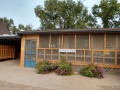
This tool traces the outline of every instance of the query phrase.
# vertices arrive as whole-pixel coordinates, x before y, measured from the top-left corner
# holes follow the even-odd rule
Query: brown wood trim
[[[74,45],[74,49],[76,49],[76,32],[75,34],[75,38]]]
[[[104,33],[104,50],[106,50],[106,33]]]
[[[90,43],[91,38],[91,34],[89,32],[89,48],[90,50],[90,45],[91,41]]]

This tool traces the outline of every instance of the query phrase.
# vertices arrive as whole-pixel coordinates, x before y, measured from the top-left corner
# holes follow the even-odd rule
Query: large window
[[[111,50],[115,50],[116,48],[116,35],[114,34],[107,34],[106,37],[106,49]]]
[[[64,35],[64,39],[63,42],[64,40],[63,44],[65,49],[74,49],[75,36],[73,35]]]
[[[40,48],[49,48],[49,35],[42,35],[44,36],[40,36]]]
[[[95,49],[100,50],[104,49],[104,35],[103,34],[99,35],[101,34],[93,34],[95,35],[91,35],[91,49]]]
[[[87,35],[76,35],[76,48],[79,49],[88,49],[89,47],[89,36]]]
[[[59,35],[51,35],[51,48],[59,48],[60,47],[59,42],[60,44],[59,39]]]

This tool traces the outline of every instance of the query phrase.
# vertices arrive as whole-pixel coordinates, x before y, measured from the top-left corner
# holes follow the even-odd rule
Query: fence
[[[0,45],[0,59],[8,59],[13,58],[14,60],[15,56],[15,46],[7,45]]]

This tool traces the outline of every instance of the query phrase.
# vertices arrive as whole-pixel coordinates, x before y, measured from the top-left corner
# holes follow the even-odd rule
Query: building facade
[[[102,67],[115,68],[120,68],[120,30],[119,28],[117,29],[98,29],[74,30],[54,30],[46,31],[48,30],[34,31],[25,31],[17,33],[21,36],[21,53],[20,66],[23,67],[35,67],[36,63],[40,61],[47,60],[48,60],[51,62],[56,62],[62,60],[60,59],[64,59],[69,62],[70,62],[74,65],[86,65],[89,63],[93,63],[97,64]]]

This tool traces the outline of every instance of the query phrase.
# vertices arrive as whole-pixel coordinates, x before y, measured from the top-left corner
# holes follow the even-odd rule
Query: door
[[[27,67],[31,67],[31,68],[35,67],[36,63],[36,40],[26,40],[25,43],[25,57],[24,66]]]

